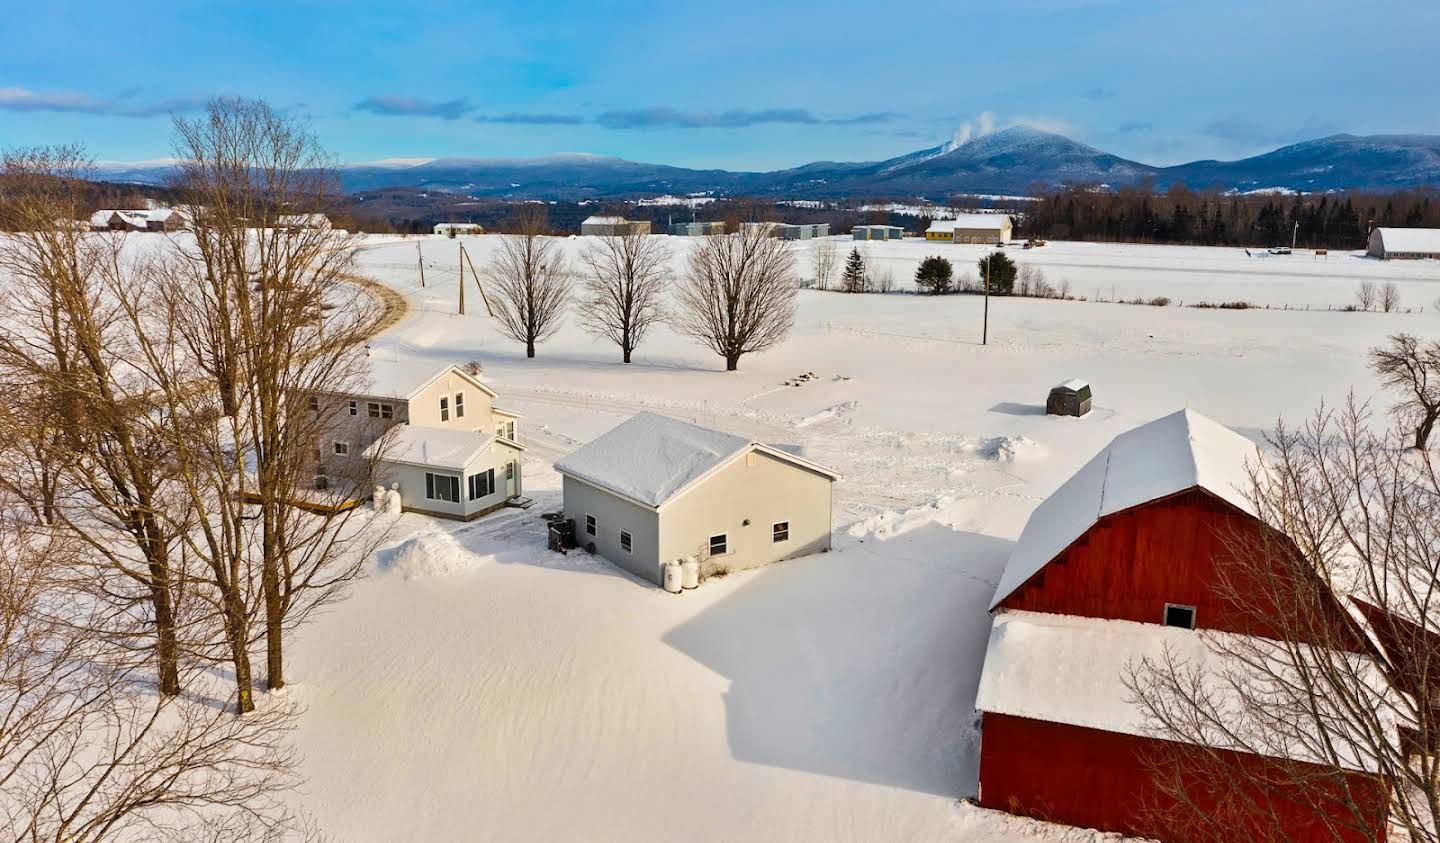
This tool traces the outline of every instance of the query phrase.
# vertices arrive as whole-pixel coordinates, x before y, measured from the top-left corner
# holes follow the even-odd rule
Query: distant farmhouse
[[[925,233],[926,240],[973,244],[989,244],[1004,243],[1010,241],[1013,224],[1011,217],[1003,214],[963,214],[953,219],[933,221]]]
[[[1380,227],[1373,230],[1369,237],[1367,253],[1371,256],[1382,259],[1440,259],[1440,229],[1406,228],[1388,228]]]
[[[648,412],[637,415],[555,463],[555,469],[562,475],[564,518],[572,523],[576,542],[642,579],[661,584],[664,563],[696,556],[705,575],[757,566],[830,549],[832,485],[839,475],[785,450]]]
[[[975,706],[982,714],[978,801],[982,806],[1065,824],[1147,838],[1169,836],[1165,809],[1172,804],[1162,776],[1146,762],[1172,747],[1127,686],[1129,671],[1146,660],[1155,665],[1173,657],[1193,671],[1196,685],[1223,696],[1228,682],[1266,683],[1243,658],[1206,645],[1209,636],[1251,636],[1259,643],[1284,639],[1284,622],[1265,623],[1226,600],[1223,583],[1247,595],[1253,585],[1237,578],[1267,575],[1226,569],[1227,538],[1265,529],[1245,491],[1261,454],[1252,441],[1193,411],[1182,410],[1121,434],[1035,509],[1014,547],[991,604],[994,617]],[[1382,839],[1386,791],[1370,761],[1360,753],[1344,769],[1354,814],[1335,803],[1336,823],[1373,823],[1349,839]],[[1263,730],[1251,719],[1239,717],[1218,730],[1205,749],[1238,769],[1263,772],[1272,757],[1304,765],[1323,763],[1305,746],[1275,746],[1271,755],[1248,754],[1231,747],[1231,736]],[[1337,658],[1357,659],[1357,668],[1380,681],[1365,637],[1336,596],[1316,616],[1343,632],[1323,639],[1345,643]],[[1336,840],[1277,784],[1275,792],[1260,794],[1291,841]],[[1199,790],[1192,794],[1202,808],[1215,811],[1211,796]],[[1251,839],[1242,828],[1217,839]]]
[[[463,235],[478,235],[484,233],[484,227],[477,223],[463,222],[465,223],[441,223],[434,225],[433,234],[447,236],[452,238]]]
[[[90,217],[89,228],[93,231],[146,231],[161,232],[182,230],[190,226],[186,215],[174,209],[161,209],[119,210],[104,209],[97,211]]]
[[[651,222],[647,220],[634,221],[615,216],[590,216],[581,223],[581,235],[598,235],[602,236],[636,234],[646,235],[651,233]]]
[[[852,236],[854,240],[898,240],[903,238],[904,229],[898,226],[882,225],[863,225],[852,228]]]
[[[331,222],[327,216],[321,213],[310,213],[304,214],[280,215],[275,222],[276,229],[295,230],[316,230],[327,231],[332,228]]]
[[[328,429],[323,442],[318,443],[314,486],[324,488],[364,472],[356,469],[373,462],[378,483],[398,486],[404,510],[463,520],[486,514],[520,497],[522,490],[521,453],[516,426],[520,416],[495,406],[496,392],[476,377],[453,365],[425,375],[390,363],[373,363],[373,382],[356,392],[312,397],[310,411],[325,414]]]
[[[668,233],[673,236],[702,236],[723,235],[726,231],[726,224],[722,221],[690,221],[692,222],[671,223],[668,228]]]

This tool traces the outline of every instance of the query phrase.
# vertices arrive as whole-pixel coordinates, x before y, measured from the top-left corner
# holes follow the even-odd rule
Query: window
[[[446,397],[440,397],[439,402],[440,420],[443,422],[449,420],[449,399]]]
[[[456,418],[464,418],[464,392],[456,393],[454,397],[454,405]]]
[[[620,543],[622,550],[628,553],[632,551],[633,543],[631,532],[621,530],[620,535]]]
[[[314,412],[318,412],[320,408],[319,405],[319,401],[318,397],[313,396],[308,399],[309,409]]]
[[[587,534],[593,536],[597,535],[598,522],[594,515],[585,515],[585,530]]]
[[[714,556],[725,555],[728,551],[727,534],[719,534],[713,535],[709,538],[709,555]]]
[[[476,500],[494,493],[495,489],[494,474],[494,468],[468,477],[468,494],[469,500]]]
[[[333,441],[333,454],[340,456],[347,456],[349,453],[349,443],[342,441]]]
[[[506,464],[505,480],[509,481],[513,480],[515,476],[515,462],[511,462]]]
[[[772,542],[777,543],[787,541],[789,536],[789,525],[787,520],[782,522],[777,522],[772,525]]]
[[[515,421],[509,421],[506,425],[506,438],[512,441],[515,441]]]
[[[460,499],[459,476],[435,474],[426,472],[426,499],[458,503]]]
[[[393,418],[393,405],[388,403],[374,402],[367,402],[367,413],[370,418],[374,418],[389,419]]]
[[[319,474],[314,476],[314,488],[317,490],[325,490],[329,488],[328,477],[322,474]]]
[[[351,416],[358,416],[358,402],[353,400],[348,402],[348,411]]]
[[[1164,611],[1164,625],[1188,629],[1195,629],[1196,607],[1166,603]]]

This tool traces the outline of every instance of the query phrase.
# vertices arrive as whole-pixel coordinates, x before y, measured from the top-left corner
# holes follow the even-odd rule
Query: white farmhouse
[[[452,364],[422,375],[401,365],[376,362],[369,385],[353,393],[330,394],[310,398],[310,409],[331,419],[325,441],[318,443],[316,486],[329,486],[333,477],[344,478],[353,459],[373,463],[375,479],[387,487],[397,483],[405,510],[461,519],[477,517],[523,497],[521,459],[524,449],[518,442],[517,424],[521,416],[494,406],[498,394],[477,377]]]
[[[554,464],[563,479],[564,518],[573,523],[576,542],[637,576],[660,584],[663,563],[697,556],[704,574],[755,567],[831,548],[832,484],[840,476],[795,454],[748,439],[647,412],[638,414]]]

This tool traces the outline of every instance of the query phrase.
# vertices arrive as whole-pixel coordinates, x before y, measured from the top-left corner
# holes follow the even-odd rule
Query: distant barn
[[[1440,229],[1412,228],[1387,228],[1381,227],[1373,229],[1369,238],[1367,252],[1370,256],[1382,259],[1440,259]]]
[[[581,235],[606,236],[621,236],[631,234],[646,235],[651,233],[651,222],[647,220],[635,221],[616,216],[591,216],[581,222]]]
[[[926,240],[973,244],[996,244],[1008,242],[1011,238],[1013,223],[1010,215],[1000,214],[963,214],[951,219],[933,221],[925,233]]]
[[[898,226],[880,225],[859,225],[852,229],[852,240],[898,240],[903,238],[904,229]]]

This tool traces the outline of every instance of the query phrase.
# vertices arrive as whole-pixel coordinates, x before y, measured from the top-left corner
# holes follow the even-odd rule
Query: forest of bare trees
[[[281,225],[281,215],[325,212],[334,195],[335,178],[323,151],[303,126],[260,102],[217,99],[200,118],[176,121],[177,154],[185,161],[171,188],[193,212],[193,231],[149,250],[130,245],[123,234],[90,234],[54,221],[84,217],[90,165],[81,151],[67,148],[13,152],[4,159],[6,239],[0,252],[10,310],[0,329],[0,388],[15,397],[0,415],[0,687],[0,825],[20,839],[265,839],[304,827],[283,800],[294,779],[288,736],[295,710],[283,697],[256,698],[257,681],[273,692],[284,687],[286,641],[312,611],[340,595],[381,537],[349,508],[332,505],[369,489],[369,463],[355,458],[324,491],[310,482],[322,469],[317,443],[334,420],[314,397],[353,390],[367,373],[364,342],[374,328],[378,307],[347,280],[355,244],[344,232]],[[256,648],[265,651],[263,670],[250,664]]]
[[[1015,233],[1016,237],[1049,239],[1245,246],[1291,245],[1292,237],[1300,248],[1363,249],[1371,227],[1440,227],[1440,198],[1425,192],[1390,193],[1244,194],[1193,191],[1179,184],[1160,194],[1145,185],[1110,190],[1079,188],[1038,192],[1036,200],[1024,203]]]

